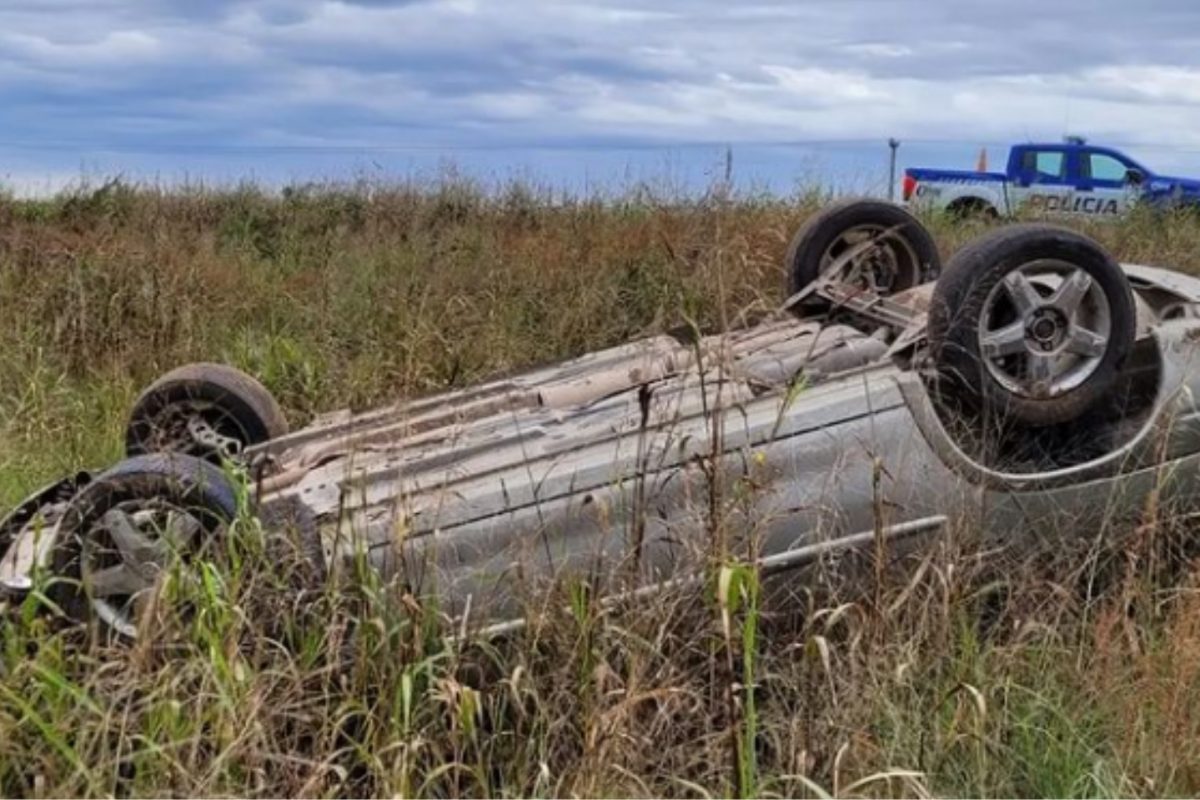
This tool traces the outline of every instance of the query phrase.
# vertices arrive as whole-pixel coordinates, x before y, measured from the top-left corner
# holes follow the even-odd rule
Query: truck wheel
[[[126,430],[126,455],[133,456],[156,452],[178,452],[214,461],[236,456],[246,448],[287,434],[288,426],[281,409],[266,388],[252,377],[236,369],[221,364],[195,363],[172,370],[156,381],[143,392],[134,404]]]
[[[1075,420],[1109,392],[1135,340],[1135,306],[1130,286],[1120,267],[1098,244],[1081,234],[1051,226],[1031,224],[1006,227],[980,237],[956,253],[937,282],[930,305],[928,327],[930,350],[942,386],[956,398],[1037,427]]]
[[[98,476],[71,501],[59,522],[50,595],[72,619],[94,623],[105,640],[136,640],[140,614],[152,600],[160,577],[177,559],[192,560],[201,556],[237,513],[235,489],[219,468],[204,460],[175,453],[163,453],[129,458]]]
[[[998,213],[993,205],[980,198],[962,198],[951,203],[946,210],[948,215],[955,221],[963,221],[982,220],[989,221],[998,218]]]
[[[873,200],[853,199],[837,203],[818,212],[809,218],[793,237],[786,256],[791,295],[801,291],[857,248],[862,251],[843,264],[841,279],[885,295],[905,290],[935,278],[940,272],[941,265],[936,245],[931,235],[913,215],[895,204]],[[874,239],[875,246],[861,247]]]

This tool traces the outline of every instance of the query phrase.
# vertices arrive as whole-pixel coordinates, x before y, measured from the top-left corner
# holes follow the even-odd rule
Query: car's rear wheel
[[[140,456],[125,460],[92,480],[69,504],[59,523],[50,594],[70,618],[94,624],[104,640],[135,640],[140,633],[142,617],[155,602],[160,582],[175,562],[201,559],[237,514],[236,490],[221,469],[206,461],[174,452]]]
[[[996,414],[1008,415],[1026,424],[1044,426],[1073,420],[1091,408],[1115,386],[1120,368],[1134,343],[1136,315],[1133,293],[1121,268],[1098,244],[1082,234],[1046,225],[1018,225],[981,236],[954,255],[936,285],[930,305],[928,334],[940,385],[951,397]]]
[[[980,198],[962,198],[951,203],[946,210],[947,215],[953,220],[962,222],[979,220],[990,221],[998,218],[998,213],[994,206]]]
[[[836,203],[812,215],[793,237],[786,256],[790,294],[796,294],[824,275],[836,271],[835,279],[884,295],[906,290],[934,278],[940,273],[941,265],[936,245],[931,235],[913,215],[899,206],[882,201],[855,199]]]
[[[213,461],[236,456],[247,447],[284,435],[289,430],[282,410],[266,388],[252,377],[234,368],[218,364],[198,363],[184,366],[168,372],[144,391],[134,404],[126,430],[126,453],[130,456],[156,452],[178,452]]]

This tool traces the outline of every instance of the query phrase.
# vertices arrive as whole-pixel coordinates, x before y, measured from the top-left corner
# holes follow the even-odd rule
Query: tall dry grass
[[[613,607],[572,583],[526,629],[498,641],[448,638],[437,611],[361,568],[336,585],[319,583],[246,513],[220,564],[170,580],[148,642],[130,650],[100,651],[54,620],[37,593],[0,619],[0,793],[15,795],[955,795],[1065,796],[1200,792],[1198,653],[1200,618],[1189,523],[1153,508],[1135,531],[1114,531],[1112,544],[1022,552],[983,551],[966,526],[865,584],[843,584],[820,567],[766,586],[736,558],[714,566],[704,584]],[[491,193],[459,180],[436,186],[309,186],[274,197],[251,187],[225,191],[136,189],[116,183],[44,200],[0,204],[0,508],[62,471],[117,459],[125,410],[138,388],[172,365],[199,359],[228,361],[263,378],[297,423],[314,411],[459,386],[491,373],[578,353],[690,321],[708,328],[752,318],[782,299],[781,253],[818,198],[739,197],[720,190],[690,201],[636,189],[620,199],[570,198],[519,184]],[[1200,222],[1144,216],[1090,231],[1124,259],[1200,271]],[[930,220],[946,254],[978,229]]]

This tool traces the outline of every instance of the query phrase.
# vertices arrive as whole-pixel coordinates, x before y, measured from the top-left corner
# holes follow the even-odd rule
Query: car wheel
[[[973,241],[954,255],[937,283],[931,301],[928,325],[930,350],[941,384],[953,397],[1038,427],[1077,419],[1111,390],[1135,339],[1136,310],[1131,288],[1120,266],[1092,239],[1071,231],[1044,225],[1018,225],[994,231]]]
[[[265,387],[249,375],[230,367],[217,364],[197,363],[172,370],[148,387],[135,402],[126,430],[126,454],[132,456],[157,452],[178,452],[214,461],[238,455],[245,448],[287,434],[288,426],[280,407]]]
[[[795,294],[808,286],[831,268],[842,270],[839,279],[885,295],[905,290],[933,279],[939,274],[941,265],[935,242],[923,225],[909,212],[894,204],[880,201],[856,199],[840,202],[818,212],[809,218],[793,237],[786,255],[790,293]]]
[[[138,637],[140,615],[151,605],[161,576],[179,559],[192,560],[203,555],[238,512],[234,486],[219,468],[206,461],[177,453],[162,453],[129,458],[98,476],[71,501],[59,522],[50,595],[70,618],[95,624],[98,632],[107,640],[132,640]]]
[[[321,585],[328,574],[328,560],[316,516],[310,507],[294,496],[287,496],[264,503],[255,510],[267,537],[267,554],[271,564],[286,564],[291,566],[286,572],[297,591]]]

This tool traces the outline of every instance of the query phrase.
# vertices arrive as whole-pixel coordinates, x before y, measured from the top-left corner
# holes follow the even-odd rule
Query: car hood
[[[1180,177],[1156,175],[1148,181],[1148,190],[1152,193],[1160,193],[1179,192],[1200,195],[1200,180]]]

